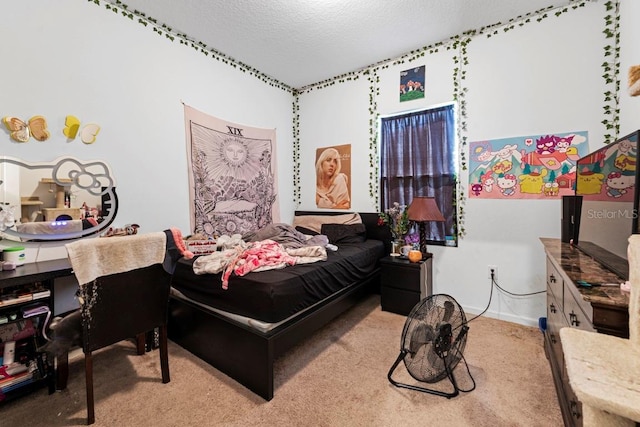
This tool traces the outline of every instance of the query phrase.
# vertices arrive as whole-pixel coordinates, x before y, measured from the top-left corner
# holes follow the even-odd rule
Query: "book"
[[[22,295],[6,295],[0,296],[0,307],[9,306],[25,302],[32,300],[32,294],[24,294]]]
[[[51,295],[51,291],[47,289],[43,290],[34,291],[32,294],[32,299],[34,300],[48,297]]]
[[[25,385],[22,383],[33,382],[33,373],[29,372],[22,372],[6,379],[0,380],[0,389],[3,393],[9,391],[8,388],[11,387],[11,389],[16,388],[11,386],[16,386],[20,384]]]
[[[33,377],[33,373],[26,371],[17,373],[16,374],[6,378],[0,379],[0,388],[4,389],[4,387],[19,383]]]
[[[33,377],[29,377],[23,381],[4,387],[0,387],[0,389],[3,393],[7,393],[16,389],[22,387],[31,383],[35,381]]]
[[[27,365],[17,362],[8,365],[4,365],[0,366],[0,379],[8,378],[20,373],[28,371],[29,367]]]

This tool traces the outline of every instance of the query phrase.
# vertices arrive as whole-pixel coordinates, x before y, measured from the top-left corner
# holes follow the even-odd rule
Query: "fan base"
[[[410,384],[406,384],[395,381],[392,377],[394,371],[407,354],[407,352],[402,350],[395,362],[389,371],[387,376],[390,383],[397,387],[404,388],[416,391],[432,394],[450,399],[459,395],[460,391],[458,387],[453,373],[445,363],[445,367],[446,373],[453,387],[453,392],[447,392],[428,388]]]

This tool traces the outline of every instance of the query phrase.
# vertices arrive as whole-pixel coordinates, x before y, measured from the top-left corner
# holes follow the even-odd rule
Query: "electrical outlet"
[[[498,278],[498,269],[496,265],[488,265],[487,268],[487,278],[491,279],[492,277],[492,269],[493,271],[493,278],[496,282]]]

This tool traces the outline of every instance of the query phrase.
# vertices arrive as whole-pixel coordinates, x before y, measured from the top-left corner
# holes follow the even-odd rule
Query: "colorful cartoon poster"
[[[330,209],[349,209],[351,206],[351,186],[350,182],[351,174],[351,144],[319,148],[316,151],[316,205],[319,208]]]
[[[400,72],[400,102],[424,98],[425,96],[425,65]]]
[[[526,199],[559,198],[564,195],[573,195],[575,190],[576,168],[576,161],[588,153],[588,131],[537,135],[471,142],[469,164],[469,198],[492,199]]]
[[[590,201],[633,202],[635,193],[633,190],[635,185],[636,175],[637,149],[637,132],[627,138],[621,139],[586,156],[578,162],[576,194],[582,196],[585,202]]]

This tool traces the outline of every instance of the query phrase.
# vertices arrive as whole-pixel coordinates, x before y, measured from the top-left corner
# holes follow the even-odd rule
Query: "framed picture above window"
[[[421,99],[425,97],[425,65],[402,71],[400,74],[400,102],[408,101],[417,99]]]

